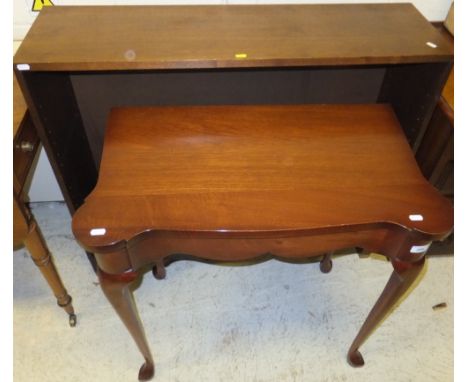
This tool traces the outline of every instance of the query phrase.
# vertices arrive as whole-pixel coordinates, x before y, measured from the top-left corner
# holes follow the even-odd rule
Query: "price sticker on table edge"
[[[430,247],[431,243],[427,243],[429,244],[421,245],[416,245],[411,247],[410,252],[411,253],[418,254],[425,253],[428,249]]]
[[[101,236],[105,235],[106,231],[106,228],[94,228],[90,230],[90,235],[93,236]]]
[[[412,214],[408,216],[411,221],[423,221],[424,219],[423,215],[419,214]]]

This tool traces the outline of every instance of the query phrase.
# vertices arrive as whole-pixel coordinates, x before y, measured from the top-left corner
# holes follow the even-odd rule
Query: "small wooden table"
[[[453,224],[452,204],[440,195],[422,176],[392,108],[388,104],[363,105],[188,106],[180,107],[117,108],[112,110],[105,135],[103,154],[97,186],[73,216],[73,232],[83,247],[96,255],[102,289],[132,335],[145,359],[139,374],[141,380],[150,380],[154,371],[154,362],[128,285],[140,277],[144,266],[152,265],[155,276],[163,279],[167,263],[180,257],[221,261],[240,261],[268,257],[283,259],[323,257],[321,270],[330,271],[330,251],[356,247],[388,256],[395,270],[349,350],[348,359],[353,366],[362,366],[364,361],[358,349],[421,271],[427,248],[433,240],[441,240],[451,232]]]

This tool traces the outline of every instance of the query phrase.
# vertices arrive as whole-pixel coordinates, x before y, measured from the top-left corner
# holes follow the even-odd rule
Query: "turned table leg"
[[[67,312],[69,316],[69,323],[73,328],[76,324],[76,317],[72,303],[72,298],[67,292],[60,278],[42,234],[36,222],[33,219],[30,225],[30,230],[24,241],[24,243],[30,253],[35,264],[39,269],[52,290],[57,300],[57,304]]]
[[[118,314],[132,336],[144,358],[145,362],[140,369],[138,378],[143,382],[152,378],[154,374],[154,362],[149,348],[141,321],[137,310],[132,292],[128,286],[140,276],[135,272],[129,272],[117,275],[108,274],[98,269],[98,274],[103,292]]]
[[[348,352],[348,361],[351,365],[356,367],[364,365],[364,360],[359,350],[361,346],[380,322],[389,312],[397,302],[400,297],[404,294],[413,283],[423,268],[425,260],[423,256],[420,260],[414,263],[402,262],[398,260],[391,260],[394,270],[382,293],[373,307],[351,346]]]

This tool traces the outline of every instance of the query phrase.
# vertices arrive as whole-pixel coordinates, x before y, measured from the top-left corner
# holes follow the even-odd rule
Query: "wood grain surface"
[[[20,47],[14,59],[15,64],[28,64],[31,70],[111,70],[134,69],[190,68],[334,65],[412,63],[452,60],[453,49],[438,31],[410,4],[331,4],[327,5],[238,5],[198,6],[154,6],[74,7],[56,6],[43,9]]]
[[[18,199],[14,193],[13,196],[13,248],[17,248],[22,245],[29,232],[28,222],[25,216],[24,208],[25,207],[21,208],[21,203]]]
[[[453,68],[446,83],[443,90],[442,95],[443,99],[445,100],[452,111],[453,114],[454,112],[454,71]]]
[[[13,75],[13,138],[15,138],[21,123],[24,117],[27,110],[27,105],[17,81],[16,76]]]
[[[112,110],[105,138],[103,157],[97,186],[74,216],[73,228],[78,240],[91,248],[129,239],[142,232],[150,230],[216,233],[224,237],[240,232],[247,235],[268,232],[308,230],[357,224],[390,223],[436,236],[446,234],[453,225],[452,206],[423,177],[391,108],[387,105],[277,105],[273,106],[217,106],[118,108]],[[90,236],[91,227],[107,229],[104,236]],[[422,214],[423,221],[410,221],[411,214]]]

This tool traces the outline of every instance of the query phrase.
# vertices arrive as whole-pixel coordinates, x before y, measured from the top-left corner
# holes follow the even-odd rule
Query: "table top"
[[[450,202],[441,196],[423,177],[391,107],[383,104],[367,105],[213,106],[116,108],[110,114],[97,186],[73,217],[73,230],[81,242],[91,247],[129,239],[138,233],[148,230],[229,233],[304,230],[366,223],[392,223],[434,235],[444,235],[452,229],[453,211]],[[88,227],[105,228],[105,236],[92,236]],[[410,215],[420,215],[422,220],[413,221]]]
[[[64,71],[186,68],[307,66],[409,63],[449,61],[453,59],[453,49],[440,33],[410,4],[344,4],[304,5],[227,5],[205,6],[65,6],[45,7],[38,16],[15,56],[14,63],[29,70]]]

